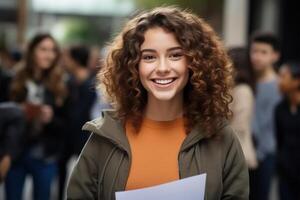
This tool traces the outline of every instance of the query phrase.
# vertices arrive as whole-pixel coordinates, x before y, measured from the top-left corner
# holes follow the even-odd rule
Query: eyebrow
[[[173,47],[166,50],[169,52],[169,51],[178,50],[182,50],[182,47],[178,46],[177,47]],[[146,52],[156,52],[156,50],[152,49],[143,49],[142,48],[141,53]]]

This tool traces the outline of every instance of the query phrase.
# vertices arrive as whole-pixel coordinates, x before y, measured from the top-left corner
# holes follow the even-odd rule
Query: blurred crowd
[[[67,163],[73,155],[78,156],[90,134],[81,130],[84,123],[101,116],[102,110],[111,108],[103,101],[101,91],[96,86],[96,76],[101,64],[100,59],[105,52],[99,48],[82,45],[73,45],[61,49],[58,43],[51,35],[42,33],[34,36],[29,42],[25,51],[1,49],[0,56],[0,178],[5,184],[6,200],[21,200],[26,176],[31,175],[33,182],[33,195],[35,199],[48,200],[51,195],[51,185],[54,179],[58,179],[58,199],[64,199],[64,189],[67,181]],[[228,49],[228,53],[233,61],[235,82],[232,92],[233,100],[231,107],[233,114],[231,121],[232,126],[238,136],[249,168],[250,182],[250,199],[261,200],[269,199],[272,179],[277,175],[279,182],[278,192],[281,200],[286,199],[295,200],[300,199],[300,83],[300,63],[296,61],[289,61],[279,64],[281,53],[279,39],[269,33],[257,33],[252,36],[248,46]]]
[[[233,100],[232,108],[233,116],[231,123],[239,138],[249,168],[250,182],[250,200],[264,200],[271,199],[270,194],[271,185],[276,175],[278,178],[278,195],[280,200],[296,200],[300,199],[300,171],[299,173],[300,162],[300,65],[299,61],[285,61],[280,64],[280,43],[277,37],[269,33],[257,33],[252,35],[248,47],[233,48],[229,50],[229,55],[232,59],[234,68],[236,69],[235,80],[235,85],[232,92]]]
[[[25,179],[28,174],[32,176],[34,190],[33,195],[35,199],[49,200],[52,182],[58,175],[59,190],[59,199],[63,199],[64,190],[67,178],[67,163],[73,155],[78,156],[90,134],[81,130],[81,128],[85,122],[101,116],[101,110],[109,107],[100,100],[101,94],[95,88],[96,73],[100,65],[100,49],[83,45],[74,45],[61,50],[56,40],[49,34],[42,33],[35,35],[29,43],[25,52],[12,52],[5,50],[1,50],[0,87],[0,113],[1,149],[0,153],[1,165],[0,178],[5,181],[6,199],[22,199],[22,195]]]

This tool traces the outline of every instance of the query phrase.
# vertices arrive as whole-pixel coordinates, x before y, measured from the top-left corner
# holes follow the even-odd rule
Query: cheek
[[[176,67],[177,68],[177,72],[182,76],[185,78],[188,77],[189,72],[189,68],[186,61],[181,61],[183,62],[178,63]]]
[[[260,57],[261,56],[257,53],[251,53],[250,58],[252,61],[255,61],[259,59]]]
[[[156,65],[155,63],[140,63],[138,68],[139,72],[140,75],[144,77],[149,77],[154,70]]]
[[[41,52],[37,51],[34,56],[35,60],[36,63],[39,64],[42,62],[43,58],[43,56]]]
[[[299,87],[299,82],[295,80],[291,81],[292,88],[294,89],[298,89]]]
[[[145,83],[147,79],[147,76],[148,78],[150,72],[149,71],[149,70],[145,64],[139,64],[138,70],[139,74],[139,78],[143,86],[145,87]]]
[[[274,61],[274,57],[272,56],[273,55],[267,54],[263,57],[265,62],[273,62]]]
[[[52,62],[55,58],[56,56],[57,55],[53,52],[50,52],[52,53],[48,53],[50,54],[48,55]]]
[[[280,83],[281,88],[286,89],[288,89],[290,86],[290,81],[287,79],[282,79]]]
[[[279,81],[279,86],[281,87],[285,87],[286,83],[286,81],[282,79]]]
[[[53,60],[56,59],[59,55],[59,53],[55,51],[52,51],[52,54]]]

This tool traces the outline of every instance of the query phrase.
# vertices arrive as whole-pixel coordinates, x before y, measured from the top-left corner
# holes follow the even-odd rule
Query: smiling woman
[[[172,7],[160,7],[153,10],[139,14],[128,22],[122,31],[110,45],[105,64],[98,76],[101,83],[98,87],[104,87],[107,95],[115,110],[111,112],[107,112],[103,120],[96,120],[86,123],[84,129],[93,133],[85,147],[71,177],[68,188],[68,199],[95,199],[108,200],[115,199],[115,192],[152,186],[207,172],[205,196],[206,200],[227,199],[248,199],[248,172],[240,145],[234,133],[228,125],[227,121],[231,113],[228,106],[231,100],[230,89],[232,78],[231,74],[232,68],[225,52],[215,33],[208,24],[194,14]]]
[[[177,59],[179,55],[183,55],[189,67],[189,80],[183,92],[184,102],[183,113],[187,119],[186,124],[187,130],[191,129],[194,125],[200,122],[208,135],[213,135],[218,123],[223,119],[229,118],[231,113],[228,106],[231,99],[229,92],[230,87],[232,83],[232,68],[223,47],[215,33],[209,25],[200,18],[190,13],[168,8],[161,8],[153,10],[152,14],[144,13],[129,21],[120,34],[111,44],[109,53],[106,62],[107,64],[99,74],[99,78],[107,92],[109,99],[115,106],[118,118],[124,120],[129,117],[133,119],[134,126],[138,129],[140,125],[148,100],[147,88],[144,89],[143,80],[140,80],[139,71],[141,66],[156,60],[152,66],[165,61],[161,59],[162,49],[169,36],[175,46],[170,46],[167,48],[179,47],[172,59]],[[145,42],[146,36],[156,32],[159,28],[164,30],[165,34],[157,35],[150,38]],[[156,40],[156,47],[162,45],[157,49],[153,49],[153,40]],[[122,84],[122,88],[118,87]]]

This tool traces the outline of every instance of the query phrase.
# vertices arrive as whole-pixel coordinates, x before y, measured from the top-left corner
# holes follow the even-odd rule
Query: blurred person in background
[[[4,70],[8,72],[9,72],[12,67],[13,67],[14,63],[13,59],[8,49],[3,47],[1,48],[0,49],[0,64],[2,68],[2,70]]]
[[[67,166],[68,162],[73,155],[78,156],[82,149],[89,136],[89,132],[82,130],[82,126],[88,121],[91,120],[91,113],[92,107],[96,100],[95,81],[94,75],[89,67],[90,57],[90,48],[86,46],[82,45],[77,45],[71,47],[65,51],[64,58],[64,63],[69,70],[70,74],[70,78],[68,82],[69,88],[69,105],[70,125],[68,128],[68,134],[65,138],[64,143],[64,150],[62,156],[60,160],[59,169],[59,195],[60,199],[64,199],[64,191],[66,179],[67,170]]]
[[[294,62],[286,62],[280,69],[279,84],[280,89],[284,96],[283,100],[277,106],[275,112],[275,118],[277,141],[277,158],[279,181],[280,200],[300,200],[300,128],[300,62]]]
[[[273,34],[267,33],[258,33],[253,35],[250,45],[250,56],[251,64],[255,73],[256,84],[255,87],[255,98],[254,115],[252,127],[258,162],[258,168],[250,171],[250,199],[255,200],[268,200],[269,198],[271,183],[274,176],[275,168],[276,139],[275,134],[274,113],[275,107],[281,99],[281,96],[278,87],[278,76],[274,68],[280,57],[280,52],[279,41]]]
[[[26,127],[21,156],[13,163],[7,175],[5,184],[6,200],[21,200],[25,179],[28,174],[32,176],[34,189],[33,193],[34,199],[38,199],[49,200],[51,184],[57,173],[57,160],[62,147],[62,137],[65,133],[67,114],[65,101],[67,96],[67,91],[63,76],[62,68],[59,67],[58,62],[60,56],[59,47],[54,39],[51,35],[42,33],[34,36],[28,45],[24,62],[22,67],[16,74],[11,85],[11,100],[18,103],[23,107],[26,119]]]
[[[6,71],[2,65],[1,64],[0,62],[0,103],[3,102],[5,102],[9,100],[9,90],[12,77],[12,75]]]
[[[9,102],[9,91],[11,82],[13,75],[12,69],[14,64],[20,61],[21,56],[20,52],[16,51],[10,52],[3,48],[0,51],[0,183],[4,180],[12,162],[17,158],[20,150],[20,145],[21,137],[23,133],[24,129],[24,117],[23,112],[20,107],[16,104]]]
[[[9,73],[9,74],[14,75],[16,71],[19,66],[19,64],[22,59],[22,51],[18,48],[16,48],[9,50],[5,48],[1,48],[3,49],[0,49],[0,65],[2,66],[2,70],[4,70]]]
[[[103,91],[99,88],[97,88],[96,93],[97,98],[94,103],[91,109],[91,118],[94,119],[101,117],[103,117],[103,112],[108,110],[112,109],[110,105],[106,101],[104,98],[104,96]],[[106,56],[106,48],[102,48],[100,51],[98,48],[93,48],[93,54],[91,55],[90,64],[91,67],[94,80],[96,83],[96,76],[99,71],[103,66],[104,62],[103,58],[107,57]]]
[[[0,103],[0,184],[4,180],[9,169],[13,161],[18,158],[21,150],[21,143],[24,132],[25,122],[24,113],[20,105],[13,103],[9,102]]]
[[[14,65],[19,62],[21,57],[21,53],[18,51],[9,52],[6,48],[1,48],[0,51],[0,102],[4,102],[9,100],[9,89],[11,81],[12,78],[15,73],[14,69]]]
[[[229,50],[229,55],[232,60],[235,71],[235,85],[232,92],[233,100],[231,107],[233,113],[233,117],[231,120],[231,125],[237,134],[243,150],[247,164],[249,169],[255,169],[258,164],[255,150],[252,139],[252,131],[251,124],[253,115],[254,99],[254,75],[253,70],[250,65],[249,56],[247,48],[240,47],[236,47]]]
[[[100,69],[102,65],[102,61],[103,62],[101,58],[101,49],[99,47],[95,46],[91,47],[90,48],[90,54],[88,64],[87,63],[89,70],[90,68],[91,75],[95,77],[98,72]]]

